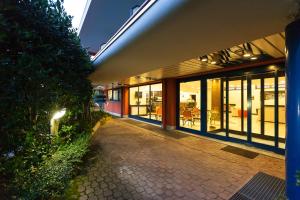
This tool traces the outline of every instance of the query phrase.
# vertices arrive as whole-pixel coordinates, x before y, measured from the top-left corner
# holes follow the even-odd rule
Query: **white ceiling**
[[[283,31],[286,25],[292,20],[290,16],[296,11],[295,0],[253,0],[249,1],[233,0],[193,0],[189,1],[177,0],[171,2],[178,5],[171,8],[169,0],[159,0],[134,24],[97,58],[95,62],[96,70],[90,77],[93,83],[103,84],[107,84],[139,74],[160,68],[169,66],[198,56],[203,55],[240,44],[247,41],[252,41],[259,38]],[[158,15],[162,15],[159,19]]]

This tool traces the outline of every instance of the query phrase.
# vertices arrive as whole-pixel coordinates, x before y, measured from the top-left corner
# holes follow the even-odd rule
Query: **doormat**
[[[251,159],[253,159],[259,155],[258,153],[247,150],[240,148],[232,146],[226,145],[228,146],[223,147],[221,150],[232,153],[238,155]]]
[[[285,182],[284,180],[274,176],[272,176],[262,172],[259,172],[247,183],[236,193],[229,199],[232,200],[281,200],[285,199]]]

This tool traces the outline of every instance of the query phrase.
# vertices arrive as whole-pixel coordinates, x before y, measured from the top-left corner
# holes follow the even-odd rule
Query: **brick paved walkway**
[[[128,120],[116,119],[112,119],[98,129],[94,136],[93,143],[93,153],[85,164],[85,171],[75,179],[73,184],[77,191],[73,194],[73,198],[86,199],[164,199],[168,200],[183,199],[227,199],[248,181],[253,176],[259,171],[284,178],[284,160],[270,157],[261,154],[254,159],[250,159],[220,150],[225,144],[220,143],[175,132],[170,132],[165,134],[161,134],[163,131],[148,130],[128,122]],[[170,137],[173,133],[177,137]]]

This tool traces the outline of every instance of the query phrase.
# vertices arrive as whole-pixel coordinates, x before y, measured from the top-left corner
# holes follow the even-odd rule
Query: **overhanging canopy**
[[[174,0],[171,5],[169,0],[159,0],[154,3],[146,12],[110,45],[95,58],[94,63],[96,70],[90,77],[93,83],[104,84],[115,82],[122,79],[176,63],[222,49],[224,49],[238,44],[283,31],[287,23],[293,20],[289,17],[295,11],[296,5],[294,1],[288,0],[254,0],[250,1],[230,0],[212,0],[192,1]]]

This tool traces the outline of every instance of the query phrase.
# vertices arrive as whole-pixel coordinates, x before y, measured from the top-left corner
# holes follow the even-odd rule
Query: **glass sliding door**
[[[251,129],[253,134],[257,134],[257,135],[262,133],[262,131],[261,126],[262,128],[261,121],[262,118],[261,113],[261,99],[262,89],[261,91],[262,85],[262,80],[260,79],[252,79],[251,82],[251,95],[252,93],[251,102],[252,107],[251,110],[251,118],[252,116],[251,125]]]
[[[200,93],[201,83],[200,81],[193,81],[189,82],[184,82],[180,83],[179,87],[180,89],[179,110],[179,126],[182,127],[200,131],[201,123],[201,100],[200,102],[201,97]]]
[[[278,125],[279,131],[278,129],[279,137],[279,148],[285,149],[286,129],[286,114],[285,116],[286,110],[286,91],[285,93],[286,87],[286,80],[284,76],[280,76],[278,79]]]
[[[285,87],[286,82],[284,72],[280,72],[254,73],[250,73],[246,76],[242,73],[237,76],[233,76],[221,77],[211,78],[211,75],[201,80],[182,82],[179,83],[178,121],[180,127],[186,128],[199,131],[204,131],[214,137],[217,135],[224,136],[224,138],[234,141],[237,139],[241,141],[257,144],[257,143],[281,149],[285,149],[286,129],[286,99]],[[277,132],[278,134],[278,144],[277,141]],[[203,84],[201,92],[201,83]]]
[[[208,79],[207,82],[207,132],[210,133],[221,135],[225,136],[227,134],[222,130],[221,126],[222,120],[222,105],[223,101],[222,96],[222,89],[221,85],[222,82],[220,78],[215,78],[217,79]]]
[[[271,146],[275,146],[275,110],[276,112],[275,105],[275,74],[261,74],[256,76],[251,80],[252,106],[252,111],[251,115],[252,119],[251,122],[252,122],[251,126],[252,130],[252,142],[259,143]]]
[[[247,96],[245,95],[244,94],[245,90],[244,89],[244,85],[247,89],[247,82],[243,81],[242,77],[237,77],[239,78],[235,78],[228,81],[229,87],[228,97],[229,99],[229,106],[228,104],[229,110],[228,121],[230,122],[228,123],[229,129],[229,137],[245,140],[247,140],[247,135],[244,131],[244,129],[243,125],[246,124],[244,119],[247,119],[247,110],[247,106],[244,105],[245,101],[243,99]]]
[[[132,116],[136,116],[142,119],[147,119],[161,122],[162,118],[162,85],[163,84],[159,83],[158,84],[144,85],[135,87],[131,87],[129,90],[129,99],[130,115]]]

